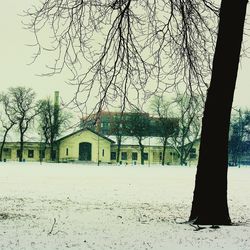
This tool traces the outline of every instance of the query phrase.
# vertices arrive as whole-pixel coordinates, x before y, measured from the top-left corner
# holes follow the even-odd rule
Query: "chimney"
[[[54,106],[59,106],[59,91],[55,91],[54,94]]]

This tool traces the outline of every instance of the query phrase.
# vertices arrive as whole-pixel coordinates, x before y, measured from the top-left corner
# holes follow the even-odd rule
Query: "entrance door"
[[[92,146],[91,143],[85,142],[81,143],[79,145],[79,160],[84,161],[91,161],[91,150]]]

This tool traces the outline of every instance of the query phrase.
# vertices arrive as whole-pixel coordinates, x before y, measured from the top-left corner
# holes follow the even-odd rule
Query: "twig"
[[[194,232],[195,231],[197,231],[207,228],[205,227],[200,227],[199,225],[189,224],[191,226],[195,228]]]
[[[54,221],[50,231],[48,234],[49,235],[52,233],[56,222],[56,218],[54,218]]]
[[[59,233],[67,234],[67,233],[61,230],[59,230],[52,235],[55,235]]]

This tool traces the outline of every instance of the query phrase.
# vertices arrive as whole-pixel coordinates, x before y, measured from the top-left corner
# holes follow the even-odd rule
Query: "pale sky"
[[[34,64],[30,66],[26,65],[31,61],[34,50],[30,47],[26,46],[26,44],[32,44],[33,40],[32,34],[28,31],[24,29],[24,25],[20,22],[24,19],[17,14],[22,14],[22,11],[28,9],[33,4],[35,4],[36,0],[23,0],[21,1],[3,1],[1,5],[0,14],[0,27],[1,31],[0,50],[0,56],[1,65],[0,69],[1,81],[1,91],[5,91],[9,86],[23,86],[32,87],[36,92],[38,97],[41,98],[49,96],[53,96],[55,90],[60,90],[60,96],[66,101],[72,97],[75,90],[74,87],[70,86],[65,83],[68,79],[67,73],[50,77],[43,77],[35,76],[45,72],[45,66],[48,58],[42,58]],[[250,91],[250,54],[248,54],[249,59],[246,57],[242,59],[238,74],[237,86],[235,94],[234,106],[243,108],[247,107],[250,108],[250,99],[249,95]],[[246,47],[250,47],[250,37],[244,36]],[[245,27],[249,28],[249,24]],[[250,32],[247,29],[246,32]]]

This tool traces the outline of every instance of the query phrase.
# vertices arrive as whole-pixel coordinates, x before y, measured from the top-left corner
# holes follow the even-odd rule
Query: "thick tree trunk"
[[[228,208],[227,199],[227,180],[228,158],[228,135],[233,97],[237,75],[243,32],[247,2],[247,0],[222,0],[221,4],[220,15],[219,29],[213,64],[213,68],[211,81],[207,96],[202,124],[200,151],[197,169],[195,186],[191,214],[189,219],[196,224],[206,224],[229,225],[231,224]]]

